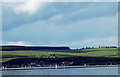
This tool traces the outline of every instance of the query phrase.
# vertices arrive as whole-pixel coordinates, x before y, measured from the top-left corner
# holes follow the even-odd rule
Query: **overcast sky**
[[[26,45],[53,46],[69,46],[72,48],[79,48],[89,46],[96,46],[94,47],[109,45],[117,45],[118,24],[118,3],[116,2],[26,2],[18,3],[13,2],[9,3],[5,2],[7,3],[3,3],[3,8],[2,12],[3,16],[2,20],[3,20],[2,26],[3,40],[3,44],[12,45]]]

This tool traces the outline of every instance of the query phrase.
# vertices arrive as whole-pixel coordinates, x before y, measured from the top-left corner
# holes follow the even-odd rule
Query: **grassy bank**
[[[92,57],[118,57],[118,49],[116,48],[97,48],[93,49],[79,49],[65,50],[61,50],[47,51],[1,51],[2,53],[3,59],[2,57],[2,62],[6,62],[14,59],[25,58],[52,58],[67,57],[79,56]]]

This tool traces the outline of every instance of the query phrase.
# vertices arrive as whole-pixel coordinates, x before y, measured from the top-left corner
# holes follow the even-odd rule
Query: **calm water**
[[[97,67],[93,68],[76,68],[62,69],[45,69],[31,70],[19,70],[7,71],[3,71],[2,74],[5,75],[118,75],[118,67]]]

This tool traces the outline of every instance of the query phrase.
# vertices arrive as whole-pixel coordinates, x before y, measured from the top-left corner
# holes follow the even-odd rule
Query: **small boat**
[[[55,67],[57,70],[58,67],[56,63]]]

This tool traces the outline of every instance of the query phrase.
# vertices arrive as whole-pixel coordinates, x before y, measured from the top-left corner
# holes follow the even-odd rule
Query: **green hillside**
[[[2,51],[2,57],[3,55],[2,62],[5,62],[13,59],[24,58],[28,57],[31,58],[49,58],[64,57],[79,56],[95,57],[118,57],[118,48],[96,48],[92,49],[78,49],[64,50],[49,51]]]

